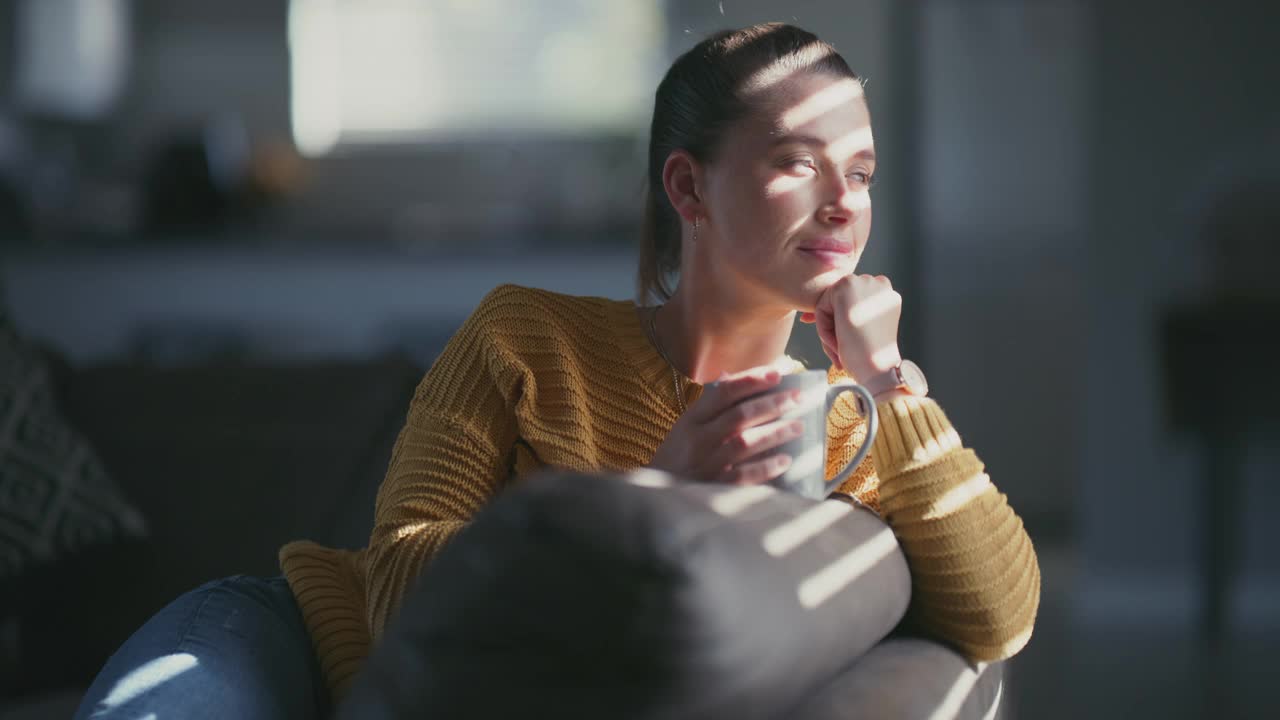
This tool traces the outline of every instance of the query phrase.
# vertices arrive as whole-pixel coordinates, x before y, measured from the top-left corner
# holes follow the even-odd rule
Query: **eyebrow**
[[[816,146],[823,146],[829,144],[822,139],[812,135],[804,134],[781,134],[772,141],[771,147],[776,147],[785,144],[792,143]],[[862,149],[850,157],[860,158],[874,161],[876,157],[874,150],[870,149]]]

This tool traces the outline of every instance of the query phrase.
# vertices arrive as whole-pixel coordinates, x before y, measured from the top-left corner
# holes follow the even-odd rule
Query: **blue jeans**
[[[82,700],[74,720],[168,718],[208,718],[248,720],[287,718],[323,718],[329,714],[329,696],[312,645],[293,595],[282,577],[267,579],[244,576],[235,576],[210,582],[179,597],[151,618],[109,659]]]

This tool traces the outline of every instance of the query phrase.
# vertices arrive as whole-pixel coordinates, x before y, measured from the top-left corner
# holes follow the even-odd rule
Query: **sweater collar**
[[[642,319],[642,313],[649,310],[640,308],[632,301],[618,301],[610,307],[609,327],[613,330],[618,348],[623,356],[621,360],[629,364],[637,379],[660,406],[670,409],[673,419],[677,414],[677,409],[672,368],[659,353],[648,337]],[[686,405],[690,406],[701,394],[702,386],[677,371],[676,376],[681,384]]]

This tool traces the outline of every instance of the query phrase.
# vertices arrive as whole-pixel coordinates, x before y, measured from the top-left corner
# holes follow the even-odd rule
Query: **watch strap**
[[[861,383],[873,396],[877,396],[885,392],[901,388],[907,388],[907,385],[902,375],[900,368],[895,367],[876,375]]]

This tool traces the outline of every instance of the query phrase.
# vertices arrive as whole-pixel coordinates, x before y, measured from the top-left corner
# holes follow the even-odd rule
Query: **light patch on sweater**
[[[987,473],[981,472],[947,491],[930,505],[929,509],[921,518],[925,520],[932,520],[942,518],[954,513],[982,494],[992,484]]]
[[[781,557],[828,528],[839,519],[852,512],[853,507],[847,503],[835,501],[819,503],[795,518],[769,531],[763,538],[763,548],[772,556]]]
[[[876,564],[895,551],[899,546],[891,529],[885,527],[871,538],[853,549],[835,561],[804,580],[797,588],[797,593],[801,606],[807,609],[815,608],[855,581]]]
[[[401,526],[395,529],[393,533],[395,542],[399,542],[408,539],[423,533],[431,529],[436,523],[432,521],[424,521]]]

